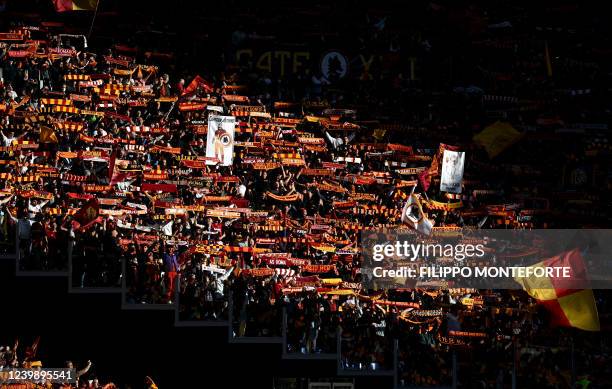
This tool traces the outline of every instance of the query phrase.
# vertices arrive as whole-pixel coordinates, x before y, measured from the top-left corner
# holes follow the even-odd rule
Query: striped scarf
[[[271,192],[267,191],[266,196],[274,200],[285,202],[290,202],[297,201],[299,198],[299,194],[285,195],[277,195]]]

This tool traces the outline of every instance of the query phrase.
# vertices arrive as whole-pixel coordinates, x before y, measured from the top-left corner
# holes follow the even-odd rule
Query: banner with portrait
[[[443,154],[440,187],[440,191],[455,193],[462,193],[462,183],[464,170],[465,156],[465,152],[460,152],[448,150],[444,150]]]
[[[215,165],[228,166],[232,165],[233,161],[234,138],[236,118],[233,116],[221,116],[211,115],[208,119],[208,128],[206,154],[207,159],[206,162],[207,165]]]

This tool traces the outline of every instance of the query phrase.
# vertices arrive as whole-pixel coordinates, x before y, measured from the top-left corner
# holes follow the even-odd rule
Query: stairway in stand
[[[393,377],[394,388],[397,388],[397,340],[393,339],[393,370],[372,369],[372,366],[351,366],[342,359],[342,330],[338,328],[336,338],[336,353],[306,353],[288,349],[287,335],[288,331],[287,324],[287,311],[282,307],[282,328],[280,336],[253,336],[237,337],[234,327],[238,326],[238,319],[234,311],[231,293],[228,305],[228,320],[211,320],[187,321],[179,319],[179,306],[178,302],[180,286],[178,278],[175,286],[176,294],[171,304],[132,304],[126,302],[126,265],[124,260],[122,271],[122,287],[109,287],[87,288],[75,287],[74,276],[72,270],[72,261],[69,260],[68,270],[62,271],[26,271],[20,269],[19,249],[15,254],[1,255],[0,260],[15,261],[16,277],[60,277],[68,279],[68,292],[74,294],[121,294],[121,308],[127,310],[139,310],[169,312],[174,310],[174,326],[179,327],[227,327],[228,343],[238,343],[247,344],[252,343],[254,348],[258,344],[279,344],[282,348],[282,359],[298,362],[308,360],[327,360],[336,364],[338,376],[354,377],[361,376],[370,376]],[[15,247],[19,247],[18,240]]]

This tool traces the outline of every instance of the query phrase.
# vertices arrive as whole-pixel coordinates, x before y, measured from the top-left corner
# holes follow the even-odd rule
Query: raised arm
[[[90,369],[92,365],[92,363],[91,361],[87,361],[87,363],[86,367],[76,372],[76,376],[77,378],[87,373]]]
[[[0,200],[0,205],[2,205],[8,203],[14,196],[14,194],[11,194],[11,195],[4,199]]]
[[[232,273],[234,269],[234,267],[232,267],[228,269],[223,275],[218,278],[221,281],[225,281]]]
[[[8,207],[5,207],[6,211],[10,218],[13,222],[17,222],[18,220],[17,218],[13,216]]]
[[[334,149],[338,147],[338,146],[342,144],[342,140],[338,138],[333,137],[327,130],[323,130],[324,133],[327,138],[330,142],[334,148]]]

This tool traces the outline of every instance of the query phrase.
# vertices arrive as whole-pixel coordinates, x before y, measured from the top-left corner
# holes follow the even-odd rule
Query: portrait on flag
[[[207,165],[213,165],[218,164],[222,166],[230,166],[233,161],[234,135],[235,129],[235,117],[231,116],[209,116],[208,123],[207,145],[206,149]]]
[[[462,183],[464,170],[465,152],[461,152],[448,150],[444,150],[442,168],[441,172],[440,191],[443,191],[453,193],[462,193]]]

